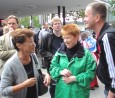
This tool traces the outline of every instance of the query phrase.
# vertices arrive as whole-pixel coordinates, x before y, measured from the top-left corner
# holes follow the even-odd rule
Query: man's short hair
[[[12,15],[8,16],[8,18],[6,19],[6,23],[9,19],[16,19],[17,24],[19,24],[19,20],[16,16]]]
[[[92,2],[94,3],[90,3],[87,7],[91,7],[94,12],[94,14],[100,14],[101,18],[105,20],[106,18],[107,13],[107,9],[104,3],[96,2]]]
[[[55,17],[53,18],[52,18],[51,22],[51,26],[53,26],[53,23],[56,22],[60,22],[62,25],[61,19],[59,17]]]

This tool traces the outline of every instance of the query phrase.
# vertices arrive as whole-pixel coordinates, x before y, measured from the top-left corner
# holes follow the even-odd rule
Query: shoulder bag
[[[47,93],[48,91],[48,87],[45,86],[43,82],[44,80],[45,75],[43,74],[40,68],[37,69],[38,71],[39,76],[38,81],[38,95],[41,96]],[[38,63],[37,59],[34,53],[33,55],[32,55],[36,65],[39,66]]]

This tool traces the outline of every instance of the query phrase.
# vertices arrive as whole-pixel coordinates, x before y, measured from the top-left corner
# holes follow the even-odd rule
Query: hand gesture
[[[50,84],[51,78],[49,74],[46,74],[44,80],[44,84],[47,86]]]
[[[74,76],[70,76],[68,77],[63,77],[62,80],[67,83],[72,83],[70,82],[76,81],[76,77]]]
[[[23,82],[26,87],[30,87],[35,85],[36,81],[36,78],[30,78],[28,79]]]
[[[71,72],[67,69],[63,69],[65,70],[62,70],[60,74],[65,77],[69,77],[71,74]]]

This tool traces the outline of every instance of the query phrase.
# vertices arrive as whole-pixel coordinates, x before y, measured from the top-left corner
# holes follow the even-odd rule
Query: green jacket
[[[57,80],[55,96],[55,98],[89,98],[90,90],[90,82],[94,79],[95,73],[96,64],[94,58],[93,58],[91,53],[86,49],[82,48],[80,48],[81,46],[79,45],[79,49],[78,47],[77,51],[73,57],[69,62],[68,59],[68,58],[65,51],[65,47],[66,46],[62,45],[63,48],[60,48],[56,53],[51,62],[50,69],[50,73],[52,78],[56,80]],[[67,69],[70,70],[73,76],[76,76],[76,81],[74,82],[68,83],[70,84],[65,83],[62,79],[62,75],[61,77],[60,73],[63,69]]]

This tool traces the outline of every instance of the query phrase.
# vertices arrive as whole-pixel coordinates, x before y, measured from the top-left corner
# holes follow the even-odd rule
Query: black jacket
[[[105,84],[105,89],[108,90],[112,90],[110,91],[115,92],[115,79],[114,81],[115,77],[115,29],[111,29],[112,27],[106,23],[105,23],[100,32],[100,34],[97,40],[100,47],[100,56],[99,63],[97,69],[97,75],[98,77],[101,81],[102,82]]]
[[[51,50],[52,50],[51,47],[52,43],[54,39],[54,35],[55,36],[51,31],[48,35],[47,33],[47,36],[46,36],[42,39],[41,44],[39,50],[40,54],[43,58],[44,59],[43,61],[44,65],[48,68],[49,71],[50,63],[54,55]],[[57,44],[56,42],[55,44]],[[62,39],[61,38],[61,40],[62,40]],[[60,45],[61,47],[61,44]],[[58,49],[57,48],[57,50],[58,50]]]

